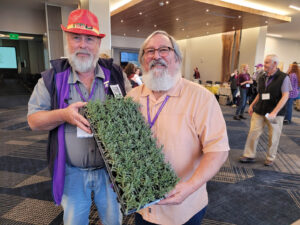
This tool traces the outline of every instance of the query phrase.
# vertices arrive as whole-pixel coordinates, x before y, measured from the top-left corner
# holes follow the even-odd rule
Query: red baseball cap
[[[62,26],[61,24],[61,29],[67,32],[71,32],[72,33],[89,35],[96,36],[101,38],[105,37],[105,34],[101,34],[99,30],[99,25],[97,17],[93,13],[88,10],[84,9],[78,9],[71,12],[68,19],[68,23],[67,27]]]

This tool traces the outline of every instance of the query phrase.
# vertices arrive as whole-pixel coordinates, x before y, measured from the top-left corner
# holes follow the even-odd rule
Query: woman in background
[[[250,88],[250,84],[254,83],[253,82],[250,77],[250,75],[248,71],[249,70],[249,66],[246,64],[242,64],[241,67],[241,72],[238,76],[238,84],[240,93],[240,97],[239,106],[238,106],[234,117],[233,118],[234,120],[247,119],[243,115],[247,102],[247,97],[248,89]]]
[[[233,73],[232,73],[230,78],[229,80],[231,89],[232,97],[232,107],[236,107],[237,103],[237,99],[236,95],[238,90],[236,89],[238,88],[237,85],[238,71],[236,68]]]
[[[291,82],[292,88],[292,89],[289,93],[289,98],[286,104],[287,104],[287,107],[285,116],[284,120],[284,124],[290,124],[291,122],[292,115],[293,105],[294,100],[298,97],[298,83],[299,71],[298,66],[296,63],[292,63],[294,64],[291,64],[287,73],[288,73]]]

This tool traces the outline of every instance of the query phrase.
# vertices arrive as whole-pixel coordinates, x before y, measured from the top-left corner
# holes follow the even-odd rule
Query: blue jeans
[[[64,225],[89,225],[89,216],[91,204],[92,203],[91,196],[92,192],[94,192],[94,200],[98,210],[98,213],[103,225],[118,225],[122,224],[122,216],[116,194],[112,189],[106,169],[87,170],[76,167],[73,167],[66,165],[66,171],[64,189],[62,200],[62,204],[64,211]]]
[[[286,110],[285,117],[284,119],[289,121],[290,122],[291,122],[293,107],[293,103],[295,99],[293,98],[289,98],[286,104],[287,105],[286,108],[287,106]]]
[[[235,116],[236,115],[243,115],[247,102],[247,91],[249,90],[241,88],[240,89],[240,99],[239,104],[237,108]]]
[[[204,208],[196,214],[188,221],[183,225],[201,225],[201,221],[203,220],[207,207]],[[149,222],[144,220],[140,214],[136,213],[135,216],[135,225],[157,225]]]

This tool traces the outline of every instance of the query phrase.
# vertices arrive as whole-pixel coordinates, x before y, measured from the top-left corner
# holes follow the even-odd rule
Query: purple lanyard
[[[266,82],[266,89],[270,83],[271,83],[274,78],[274,76],[271,77],[270,76]]]
[[[86,99],[83,95],[77,83],[75,83],[75,87],[82,100],[82,101],[86,102],[90,101],[95,91],[96,84],[96,80],[95,78],[91,93],[90,94],[88,98],[88,100],[86,100]]]
[[[169,98],[169,96],[167,95],[160,107],[155,116],[153,120],[151,121],[150,113],[149,100],[149,94],[147,97],[147,108],[148,122],[150,126],[151,129],[152,127],[156,121],[158,117],[158,116],[165,105],[167,101]]]

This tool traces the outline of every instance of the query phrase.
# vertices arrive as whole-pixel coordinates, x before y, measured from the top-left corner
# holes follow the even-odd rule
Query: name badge
[[[263,93],[262,96],[262,100],[269,100],[270,98],[270,93]]]
[[[88,133],[78,127],[77,128],[77,138],[88,138],[93,137],[93,133],[91,134]]]
[[[115,98],[122,98],[123,97],[122,93],[118,84],[114,85],[110,85],[110,87],[112,91]]]
[[[250,84],[247,83],[246,86],[248,89],[250,86]]]

